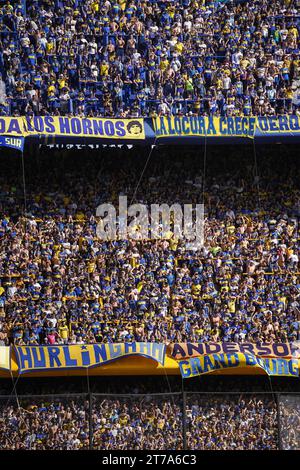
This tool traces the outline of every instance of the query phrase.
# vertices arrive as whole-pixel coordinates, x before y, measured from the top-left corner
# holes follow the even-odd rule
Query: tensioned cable
[[[89,371],[89,367],[86,368],[87,372],[86,374],[87,384],[87,388],[89,407],[89,412],[88,410],[89,416],[89,449],[92,450],[93,448],[94,437],[93,428],[93,418],[92,420],[93,412],[93,404],[94,402],[91,394],[90,387]]]
[[[206,175],[207,157],[207,134],[205,129],[204,147],[203,164],[203,168],[202,187],[202,204],[204,204],[205,189],[206,183]]]
[[[163,368],[165,375],[169,391],[171,395],[171,397],[170,397],[172,401],[174,406],[176,405],[174,400],[174,396],[173,393],[169,378],[168,377],[168,376],[165,365],[164,364]]]
[[[272,383],[272,375],[271,377],[268,373],[268,376],[270,388],[273,398],[276,408],[276,413],[279,414],[277,417],[277,422],[280,420],[280,405],[277,400],[277,393],[274,391]],[[280,442],[281,442],[280,435],[280,430],[279,426],[277,426],[278,438],[278,445],[279,449],[281,445]]]
[[[23,216],[24,214],[24,224],[25,234],[27,230],[27,219],[26,221],[27,213],[27,200],[26,179],[25,171],[24,152],[24,147],[21,152],[22,170],[23,195],[24,199]],[[21,408],[16,387],[20,377],[19,368],[18,371],[18,376],[15,382],[13,376],[11,368],[10,370],[10,374],[12,382],[13,387],[11,392],[8,398],[6,405],[6,407],[14,394],[15,396],[17,405],[19,410],[21,410]]]
[[[14,380],[13,374],[11,369],[10,367],[10,374],[13,386],[13,388],[9,396],[7,403],[7,405],[14,393],[18,407],[19,409],[20,407],[19,400],[16,387],[20,376],[20,374],[19,373],[15,383]]]
[[[26,428],[27,432],[30,432],[30,429],[26,422],[25,417],[22,416],[22,408],[20,404],[19,398],[17,390],[17,384],[21,375],[22,374],[18,373],[18,376],[14,384],[14,381],[12,371],[11,369],[10,371],[11,377],[13,384],[14,385],[11,393],[6,405],[7,406],[12,395],[14,393],[16,400],[17,406],[20,413],[20,421],[22,421]]]
[[[23,209],[24,221],[24,228],[26,234],[27,228],[27,219],[26,221],[27,213],[27,200],[26,179],[25,171],[24,154],[24,150],[23,148],[21,152],[22,168],[22,177],[23,187],[24,205]],[[12,382],[13,387],[11,392],[8,398],[6,405],[7,406],[13,395],[15,395],[16,401],[19,410],[20,412],[21,408],[16,387],[20,377],[20,372],[15,382],[13,376],[11,368],[10,370],[10,374]]]
[[[29,430],[29,428],[25,421],[25,420],[22,415],[22,410],[19,399],[17,391],[17,384],[21,375],[18,367],[18,376],[15,382],[13,376],[12,371],[10,368],[10,373],[13,386],[13,388],[9,396],[8,397],[5,407],[6,409],[13,395],[15,396],[17,406],[20,413],[20,422],[21,420],[24,424],[28,432]]]
[[[137,184],[132,197],[130,204],[131,205],[135,199],[137,192],[143,177],[146,170],[154,149],[156,146],[157,136],[155,136],[155,139],[153,144],[152,145],[150,150],[146,161],[144,166]]]
[[[87,372],[86,376],[87,380],[87,388],[89,394],[90,392],[90,387],[89,372],[89,367],[86,368]]]
[[[183,431],[182,442],[183,450],[188,450],[187,433],[187,422],[186,418],[187,410],[187,405],[185,392],[184,385],[184,379],[181,375],[181,383],[182,403],[182,433]]]
[[[25,234],[27,230],[27,219],[26,221],[27,213],[27,198],[26,181],[25,170],[24,155],[24,151],[23,149],[21,153],[22,165],[22,176],[23,188],[24,206],[23,213],[24,211],[24,224]]]
[[[261,209],[260,189],[259,178],[258,166],[257,161],[257,155],[256,150],[255,137],[253,137],[253,148],[254,166],[254,172],[256,180],[255,185],[257,196],[258,208]]]

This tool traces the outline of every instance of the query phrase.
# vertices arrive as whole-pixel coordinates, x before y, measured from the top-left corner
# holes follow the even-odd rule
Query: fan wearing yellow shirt
[[[172,237],[169,242],[170,250],[175,251],[177,250],[178,244],[178,239]]]
[[[67,82],[65,77],[62,74],[58,80],[59,88],[60,90],[66,87],[67,86]]]
[[[164,72],[168,67],[169,66],[169,62],[166,58],[162,60],[161,61],[159,66],[160,70]]]
[[[230,33],[230,27],[227,23],[224,27],[222,32],[226,35]]]
[[[241,60],[240,64],[242,69],[246,69],[250,63],[249,60],[245,59]]]
[[[83,212],[80,212],[76,213],[75,217],[76,221],[84,221],[85,219],[85,214]]]
[[[92,11],[95,13],[99,11],[99,0],[96,0],[92,2],[91,7]]]
[[[235,226],[231,225],[232,226],[227,226],[227,227],[226,229],[228,234],[233,234],[235,231]]]
[[[217,89],[218,90],[222,89],[222,87],[223,83],[221,78],[217,78],[215,84],[215,85]]]
[[[54,94],[56,90],[55,86],[55,82],[51,82],[51,84],[48,88],[47,91],[49,97],[53,92]]]
[[[58,332],[60,337],[63,339],[64,343],[66,343],[68,342],[69,334],[69,330],[68,326],[67,326],[65,321],[63,321],[58,327]]]
[[[197,285],[192,285],[192,296],[194,297],[198,297],[200,295],[201,291],[201,285],[199,284],[195,284]]]
[[[204,329],[202,328],[197,328],[193,331],[195,331],[196,336],[201,337],[202,337],[204,333]]]
[[[228,305],[230,313],[235,313],[236,309],[236,301],[237,300],[233,299],[228,301]]]
[[[184,48],[184,44],[180,42],[177,42],[175,46],[175,50],[178,54],[182,54]]]
[[[166,10],[168,11],[170,17],[173,19],[175,15],[176,10],[175,6],[168,6]]]
[[[297,28],[294,26],[289,29],[289,33],[295,37],[296,40],[299,36],[299,34]]]
[[[47,42],[46,45],[46,54],[51,54],[54,48],[54,44],[50,42]]]
[[[109,64],[104,61],[100,66],[100,75],[103,76],[107,76],[109,72]]]
[[[157,421],[157,428],[162,430],[163,428],[164,430],[165,423],[165,419],[161,418],[160,417]]]
[[[148,422],[149,423],[153,423],[154,421],[154,416],[151,412],[150,410],[147,414],[146,419]]]
[[[94,273],[95,271],[96,263],[94,261],[90,261],[88,264],[88,269],[87,269],[89,274]]]
[[[120,415],[119,422],[119,423],[121,426],[125,426],[128,422],[128,418],[127,415],[123,414],[124,415]]]

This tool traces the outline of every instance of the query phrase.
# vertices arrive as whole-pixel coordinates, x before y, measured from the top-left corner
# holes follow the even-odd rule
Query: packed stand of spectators
[[[284,395],[280,396],[280,419],[281,439],[281,443],[282,449],[287,450],[300,450],[300,394],[296,395]]]
[[[261,395],[246,396],[225,396],[191,395],[187,401],[187,449],[200,450],[273,450],[278,449],[278,430],[276,402],[269,397]]]
[[[1,174],[0,287],[0,344],[77,344],[101,342],[146,341],[168,342],[249,341],[292,342],[300,339],[299,247],[298,220],[300,212],[299,165],[287,164],[284,168],[279,155],[265,163],[263,177],[255,177],[253,164],[239,154],[232,159],[233,169],[220,169],[217,155],[207,164],[207,175],[203,178],[201,164],[188,151],[182,159],[182,151],[157,149],[136,193],[136,201],[147,203],[194,203],[205,201],[205,246],[197,253],[185,250],[185,240],[178,240],[171,235],[164,240],[120,240],[105,242],[96,237],[96,207],[103,202],[112,202],[117,208],[119,194],[126,194],[130,205],[146,156],[138,150],[108,150],[108,157],[101,159],[95,154],[52,152],[42,160],[39,170],[27,160],[28,172],[26,185],[27,203],[26,219],[22,216],[23,200],[22,179],[17,180],[13,166],[11,176],[7,165]],[[288,155],[281,157],[287,163]]]
[[[161,398],[155,398],[150,396],[144,396],[139,399],[133,398],[122,398],[116,399],[108,398],[102,399],[99,397],[95,400],[93,410],[93,449],[110,450],[115,449],[124,450],[128,449],[135,450],[174,450],[183,448],[182,429],[182,407],[180,402],[172,397]]]
[[[299,55],[299,0],[173,0],[42,0],[8,1],[0,3],[0,113],[15,115],[45,114],[62,115],[126,117],[193,114],[210,115],[266,115],[299,113],[300,94]]]
[[[191,394],[186,397],[186,434],[183,433],[183,411],[182,397],[174,395],[145,395],[136,397],[128,396],[93,396],[91,402],[83,398],[49,397],[20,398],[18,404],[1,400],[0,409],[0,450],[77,450],[90,448],[102,450],[180,450],[184,448],[186,435],[186,449],[197,450],[274,450],[279,448],[279,439],[276,403],[272,395],[213,395]],[[289,432],[288,441],[283,419],[281,425],[284,448],[299,448],[299,415],[285,406],[285,411],[289,418]]]
[[[0,408],[0,450],[81,450],[89,448],[89,401],[85,402],[78,400],[55,400],[47,397],[44,401],[32,398],[21,402],[18,407],[16,404],[6,404],[1,401]]]

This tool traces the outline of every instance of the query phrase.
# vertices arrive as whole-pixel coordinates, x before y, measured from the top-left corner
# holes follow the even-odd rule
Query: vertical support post
[[[187,440],[186,433],[187,429],[186,414],[186,393],[184,390],[183,392],[182,407],[183,407],[182,414],[183,423],[182,421],[183,442],[183,450],[188,450],[187,447]]]
[[[283,448],[282,443],[281,426],[280,407],[280,393],[277,393],[276,396],[277,414],[277,418],[278,436],[278,446],[279,450],[282,450]]]
[[[92,418],[93,404],[93,398],[92,393],[89,393],[89,450],[92,450],[93,448],[93,422]]]
[[[27,202],[26,185],[25,169],[24,156],[24,150],[23,148],[21,153],[22,171],[23,188],[24,208],[24,214],[26,214],[27,210]]]

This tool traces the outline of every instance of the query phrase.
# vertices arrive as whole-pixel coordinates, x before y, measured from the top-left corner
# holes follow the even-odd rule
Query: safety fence
[[[21,449],[36,450],[40,449],[71,450],[83,449],[114,450],[238,450],[247,449],[251,450],[300,449],[300,393],[228,392],[196,392],[180,392],[157,394],[98,394],[38,395],[0,396],[0,449]]]

